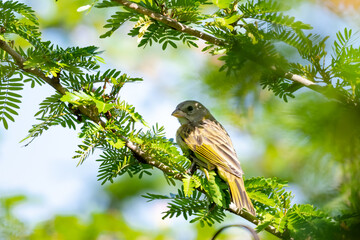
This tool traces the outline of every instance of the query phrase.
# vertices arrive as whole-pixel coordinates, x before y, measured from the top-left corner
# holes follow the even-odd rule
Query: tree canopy
[[[337,33],[335,41],[330,42],[328,36],[311,32],[312,26],[296,19],[287,13],[291,6],[281,1],[260,1],[148,0],[133,1],[121,0],[86,1],[77,11],[90,11],[88,16],[99,9],[109,9],[113,12],[104,25],[107,31],[99,38],[111,38],[116,31],[125,24],[130,23],[128,35],[137,38],[139,48],[150,48],[159,43],[163,51],[172,48],[181,51],[180,44],[195,49],[199,48],[211,58],[215,55],[218,60],[204,73],[203,84],[217,101],[227,106],[221,111],[229,111],[234,115],[229,102],[235,102],[242,110],[250,108],[247,101],[251,97],[254,108],[253,123],[249,125],[249,131],[258,136],[264,142],[265,150],[259,165],[272,177],[259,176],[245,179],[246,189],[256,208],[256,218],[245,211],[238,211],[231,206],[228,188],[213,171],[208,180],[202,172],[196,172],[192,175],[185,173],[192,162],[181,154],[173,140],[165,137],[165,128],[157,124],[150,126],[132,104],[122,97],[124,86],[143,80],[112,68],[103,70],[100,66],[103,62],[100,48],[93,46],[64,48],[42,38],[37,15],[32,8],[21,2],[10,0],[0,2],[0,120],[6,130],[10,122],[14,122],[19,111],[24,85],[28,84],[34,89],[48,84],[56,91],[50,96],[45,96],[35,116],[36,122],[22,141],[28,145],[51,127],[57,125],[72,129],[80,128],[79,136],[82,140],[74,157],[80,166],[95,150],[99,152],[98,180],[104,184],[124,175],[142,179],[145,175],[152,175],[156,169],[160,170],[168,183],[173,186],[173,193],[165,194],[148,193],[143,196],[150,201],[162,199],[168,200],[168,207],[162,218],[169,218],[182,216],[191,223],[199,222],[203,226],[223,222],[228,212],[243,218],[256,225],[256,232],[266,231],[281,239],[349,239],[359,233],[359,187],[360,173],[359,154],[359,107],[360,49],[356,32],[346,27]],[[288,182],[298,178],[298,174],[316,167],[317,171],[329,171],[323,177],[335,177],[332,166],[336,166],[339,186],[334,187],[335,192],[320,191],[325,200],[316,202],[315,198],[307,204],[293,204],[293,193],[287,190]],[[108,218],[115,223],[122,224],[121,216],[107,216],[94,216],[93,220]],[[333,211],[322,202],[340,201],[340,211]],[[296,136],[295,141],[286,142],[286,135]],[[261,99],[265,93],[267,99],[264,105]],[[285,161],[286,157],[298,160],[293,162]]]

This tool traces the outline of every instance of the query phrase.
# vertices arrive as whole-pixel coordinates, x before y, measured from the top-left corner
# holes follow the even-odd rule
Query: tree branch
[[[0,39],[0,48],[2,49],[10,55],[12,56],[19,68],[20,69],[25,72],[29,73],[43,80],[51,86],[56,90],[63,95],[67,92],[69,91],[68,90],[60,84],[59,79],[54,77],[49,77],[44,74],[44,72],[37,68],[27,68],[23,65],[26,61],[26,59],[17,52],[9,45],[4,41]],[[95,122],[102,125],[98,113],[94,113],[94,110],[88,107],[84,106],[79,106],[79,111],[80,109],[81,113],[88,117]]]
[[[313,82],[299,75],[293,74],[289,72],[285,74],[285,77],[295,82],[297,82],[307,87],[311,87],[316,85],[318,85]]]
[[[199,38],[208,42],[215,45],[221,46],[225,46],[226,42],[223,40],[215,37],[203,32],[190,27],[179,22],[169,17],[153,11],[143,7],[136,3],[126,0],[111,0],[118,3],[139,13],[145,15],[166,25],[177,30]],[[315,83],[301,76],[289,72],[284,74],[285,78],[302,85],[312,90],[322,94],[328,98],[335,99],[342,102],[347,101],[347,98],[339,93],[335,93],[332,89],[327,86],[322,86]]]
[[[146,8],[143,7],[136,3],[130,1],[124,0],[113,0],[113,1],[144,15],[146,15],[164,24],[181,32],[183,32],[193,36],[195,36],[208,42],[216,45],[221,46],[225,45],[225,41],[215,37],[203,32],[199,31],[181,23],[171,18],[155,12]]]
[[[24,58],[17,52],[8,45],[5,41],[1,40],[0,41],[0,47],[10,55],[11,55],[21,70],[32,74],[39,78],[40,78],[50,85],[59,92],[64,95],[67,90],[61,85],[60,84],[57,78],[52,78],[48,77],[40,70],[36,68],[27,68],[23,65],[26,61],[26,59]]]
[[[336,100],[344,103],[349,101],[349,99],[344,95],[335,90],[331,85],[322,86],[315,83],[299,75],[288,72],[288,73],[285,74],[285,78],[301,84],[302,85],[312,90],[322,94],[328,98]]]
[[[58,79],[47,77],[40,69],[34,68],[27,69],[23,67],[26,59],[23,57],[6,43],[5,41],[0,40],[0,48],[12,56],[18,66],[20,70],[27,72],[33,75],[42,79],[56,90],[63,95],[69,91],[61,85]],[[157,168],[168,175],[172,176],[176,179],[181,181],[185,176],[174,171],[170,167],[155,159],[142,150],[139,146],[128,140],[125,136],[120,137],[125,141],[127,148],[132,151],[134,155],[139,162],[145,163]],[[106,123],[99,118],[99,113],[95,110],[86,106],[79,106],[79,109],[82,114],[98,124],[99,124],[105,128]],[[230,207],[226,209],[226,210],[243,218],[256,225],[260,223],[259,219],[247,212],[242,210],[240,211],[234,207]],[[265,230],[274,235],[281,238],[282,234],[276,230],[273,226],[268,226]],[[197,190],[201,191],[200,189]]]
[[[141,162],[143,162],[153,166],[159,169],[168,175],[170,175],[174,177],[174,178],[178,180],[182,180],[184,177],[183,175],[178,173],[174,171],[169,167],[161,162],[155,159],[150,156],[139,147],[132,142],[126,139],[126,145],[134,154],[137,159]]]

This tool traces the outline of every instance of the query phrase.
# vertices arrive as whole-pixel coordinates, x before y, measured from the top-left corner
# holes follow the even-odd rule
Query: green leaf
[[[18,113],[14,110],[12,108],[6,107],[4,109],[14,115],[18,115]]]
[[[248,194],[250,198],[264,204],[269,206],[274,207],[276,204],[274,200],[268,197],[269,196],[261,192],[250,192],[249,190]]]
[[[5,111],[1,114],[4,114],[7,118],[13,122],[15,122],[15,120],[10,114]]]
[[[174,42],[170,41],[167,42],[172,46],[172,47],[176,49],[177,47],[177,46]]]
[[[75,103],[77,104],[79,99],[79,97],[73,93],[69,92],[66,92],[66,94],[62,96],[60,100],[64,102]]]
[[[183,183],[184,192],[186,197],[190,197],[192,194],[194,189],[191,183],[191,176],[189,175],[187,175],[182,179]]]
[[[99,56],[94,56],[94,57],[97,61],[101,63],[106,64],[105,60],[101,57]]]
[[[219,18],[215,18],[215,25],[221,28],[226,28],[233,32],[234,28],[231,24],[232,24],[239,20],[241,16],[239,15],[233,15],[229,17]]]
[[[162,50],[166,50],[166,49],[168,42],[169,41],[165,41],[163,45],[162,46]]]
[[[14,108],[19,109],[21,108],[17,105],[11,102],[6,102],[6,104]]]
[[[8,124],[5,118],[0,118],[0,121],[2,121],[5,129],[8,129]]]
[[[223,206],[223,200],[224,202],[223,195],[223,194],[217,180],[217,176],[216,172],[212,171],[209,171],[208,174],[209,177],[208,182],[208,192],[212,200],[219,206]]]
[[[115,142],[113,140],[109,140],[107,141],[111,144],[110,145],[117,149],[120,149],[124,147],[125,145],[125,141],[124,141],[120,139],[116,139]]]
[[[213,4],[214,4],[220,8],[220,9],[224,9],[229,7],[229,6],[232,2],[232,0],[212,0]]]
[[[95,103],[97,108],[100,113],[105,113],[116,106],[116,104],[109,103],[105,103],[101,101],[97,100],[94,100]]]
[[[256,226],[256,228],[255,228],[257,232],[260,232],[272,224],[272,221],[266,221]]]

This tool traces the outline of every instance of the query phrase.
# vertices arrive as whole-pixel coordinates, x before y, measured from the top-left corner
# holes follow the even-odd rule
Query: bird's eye
[[[192,111],[193,109],[193,107],[192,106],[188,106],[187,109],[188,111]]]

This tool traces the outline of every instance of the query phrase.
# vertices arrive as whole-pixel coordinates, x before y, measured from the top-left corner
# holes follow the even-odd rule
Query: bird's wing
[[[243,173],[235,151],[232,144],[231,140],[225,129],[221,125],[215,121],[209,120],[205,120],[201,126],[197,127],[190,127],[186,131],[182,131],[182,138],[187,145],[195,154],[199,159],[207,163],[208,162],[236,176],[241,177]]]

